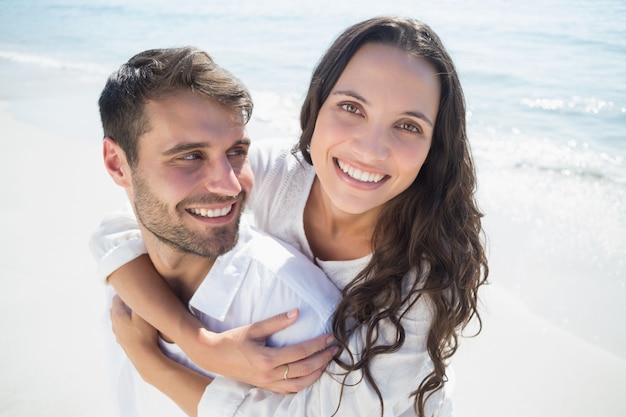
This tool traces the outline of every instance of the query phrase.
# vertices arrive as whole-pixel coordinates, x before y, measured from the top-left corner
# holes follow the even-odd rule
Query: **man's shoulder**
[[[311,260],[291,245],[251,225],[247,225],[242,230],[241,239],[245,239],[245,244],[240,247],[241,255],[250,258],[250,262],[254,264],[257,270],[262,270],[272,278],[279,280],[281,284],[289,287],[306,297],[312,294],[325,294],[334,302],[339,299],[340,293],[336,286],[331,282],[323,271]]]
[[[290,265],[296,264],[307,269],[313,271],[314,274],[323,273],[312,261],[293,246],[281,240],[250,224],[247,224],[240,228],[240,239],[244,240],[241,250],[253,260],[262,264],[271,270],[279,270],[285,267],[286,262]]]

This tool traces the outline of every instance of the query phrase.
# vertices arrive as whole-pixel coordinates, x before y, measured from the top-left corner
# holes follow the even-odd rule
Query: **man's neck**
[[[181,252],[162,242],[153,236],[148,236],[149,232],[144,234],[144,240],[150,257],[156,269],[184,304],[187,304],[214,264],[216,258],[207,258],[196,255]]]

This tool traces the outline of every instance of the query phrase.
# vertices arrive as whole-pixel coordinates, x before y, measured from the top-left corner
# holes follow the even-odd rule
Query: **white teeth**
[[[201,209],[190,209],[189,211],[194,214],[197,215],[204,217],[213,218],[225,216],[225,215],[229,214],[232,208],[232,205],[221,209],[212,210],[210,209],[208,210],[203,208]]]
[[[351,177],[357,180],[364,182],[369,182],[376,183],[382,180],[385,176],[385,175],[366,172],[352,167],[344,163],[338,159],[337,161],[338,165],[342,171]]]

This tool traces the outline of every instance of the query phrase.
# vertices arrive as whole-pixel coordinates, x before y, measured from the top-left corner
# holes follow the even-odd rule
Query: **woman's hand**
[[[139,320],[141,316],[179,346],[196,365],[210,372],[226,376],[232,379],[280,393],[298,392],[318,379],[338,349],[329,346],[334,341],[330,335],[322,335],[308,341],[285,347],[276,348],[265,346],[267,337],[293,324],[298,318],[297,312],[284,313],[259,322],[220,333],[210,332],[199,319],[193,316],[155,269],[148,257],[144,255],[124,265],[107,279],[125,303],[132,307],[133,313],[128,320],[137,324],[137,328],[127,326],[123,315],[118,315],[118,341],[126,350],[145,349],[149,346],[148,335],[156,348],[156,332],[143,326]],[[121,313],[120,305],[114,306],[117,313]],[[289,368],[285,381],[286,364]],[[139,342],[136,348],[133,340]]]
[[[278,348],[265,346],[267,337],[293,324],[297,319],[298,311],[294,310],[245,326],[220,333],[214,333],[201,326],[188,326],[182,333],[182,337],[177,342],[194,363],[203,368],[230,378],[279,393],[290,393],[297,392],[311,384],[320,377],[329,362],[339,349],[332,345],[334,338],[327,334],[298,344]]]

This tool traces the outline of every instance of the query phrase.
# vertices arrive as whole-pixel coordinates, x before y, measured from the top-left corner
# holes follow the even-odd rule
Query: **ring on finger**
[[[283,379],[286,380],[288,379],[289,366],[286,363],[285,365],[285,369],[283,375]]]

